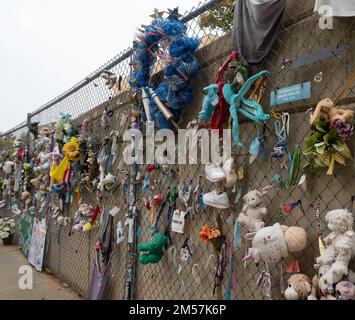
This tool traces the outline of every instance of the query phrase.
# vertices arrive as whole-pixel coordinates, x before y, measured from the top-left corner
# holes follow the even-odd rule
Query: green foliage
[[[200,16],[199,21],[199,26],[203,29],[218,29],[227,32],[231,31],[233,25],[234,9],[234,5],[233,7],[234,0],[224,0],[213,8],[209,10],[205,13]]]

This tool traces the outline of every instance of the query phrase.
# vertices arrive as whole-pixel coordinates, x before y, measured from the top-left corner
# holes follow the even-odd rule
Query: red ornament
[[[148,199],[145,199],[144,202],[144,207],[149,210],[151,209],[151,207],[150,203]]]
[[[158,194],[154,196],[154,201],[155,205],[159,205],[158,206],[162,203],[163,199],[163,195],[162,194]]]
[[[283,206],[283,209],[286,214],[290,214],[291,213],[293,209],[290,205],[286,204]]]
[[[150,173],[154,171],[155,170],[155,166],[151,164],[147,165],[147,171]]]

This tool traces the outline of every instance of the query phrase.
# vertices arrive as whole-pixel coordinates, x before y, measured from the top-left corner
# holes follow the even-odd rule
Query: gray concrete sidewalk
[[[27,260],[16,246],[3,246],[0,239],[0,300],[76,300],[80,299],[76,293],[65,287],[55,278],[45,273],[40,273],[33,268],[33,290],[21,290],[18,286],[18,281],[21,276],[18,272],[21,265],[29,265]]]

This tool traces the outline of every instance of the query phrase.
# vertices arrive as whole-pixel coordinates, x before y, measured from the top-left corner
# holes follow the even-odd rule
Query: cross
[[[162,18],[165,12],[166,11],[160,11],[156,8],[155,7],[153,14],[149,16],[155,19],[160,18]]]
[[[168,19],[171,20],[180,20],[178,19],[182,17],[182,15],[178,12],[179,8],[177,7],[173,9],[168,9],[168,15],[169,13]]]

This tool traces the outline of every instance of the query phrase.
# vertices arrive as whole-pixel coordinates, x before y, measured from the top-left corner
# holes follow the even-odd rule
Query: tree
[[[231,31],[233,25],[234,9],[234,0],[224,0],[217,5],[200,16],[199,21],[199,26],[203,29],[218,29],[223,31],[227,33]]]

